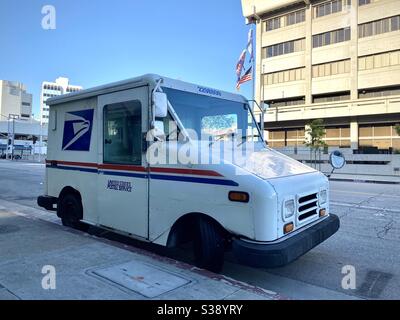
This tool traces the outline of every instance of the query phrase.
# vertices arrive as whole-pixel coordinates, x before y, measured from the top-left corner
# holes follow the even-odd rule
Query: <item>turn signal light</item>
[[[249,194],[245,192],[240,192],[232,191],[230,192],[229,193],[229,199],[230,201],[239,202],[245,202],[245,203],[249,202]]]
[[[326,215],[327,214],[326,209],[320,209],[319,214],[320,217],[322,217]]]
[[[284,227],[284,234],[286,234],[292,231],[293,231],[294,227],[294,225],[291,221],[291,223],[285,224]]]

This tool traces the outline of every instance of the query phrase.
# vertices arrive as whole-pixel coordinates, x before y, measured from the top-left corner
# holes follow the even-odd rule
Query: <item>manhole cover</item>
[[[0,234],[4,234],[16,232],[20,230],[20,228],[18,226],[14,225],[0,225]]]
[[[96,275],[108,280],[130,290],[149,298],[154,298],[162,294],[178,288],[191,282],[190,281],[167,271],[161,270],[141,262],[133,261],[119,265],[101,269],[97,269],[91,272]]]

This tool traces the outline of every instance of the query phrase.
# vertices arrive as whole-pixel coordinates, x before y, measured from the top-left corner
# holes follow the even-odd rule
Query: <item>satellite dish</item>
[[[346,161],[344,156],[341,151],[335,150],[337,151],[333,151],[330,155],[330,159],[329,161],[333,169],[341,169],[346,163]]]

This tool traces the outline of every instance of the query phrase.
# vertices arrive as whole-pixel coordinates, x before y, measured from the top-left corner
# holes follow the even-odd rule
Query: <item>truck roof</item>
[[[155,86],[159,79],[163,79],[162,86],[203,95],[211,96],[222,99],[246,103],[247,99],[241,95],[232,93],[186,82],[169,78],[155,74],[146,74],[141,76],[91,88],[72,93],[62,95],[45,100],[47,105],[52,106],[69,102],[88,98],[110,93],[129,89],[137,87],[141,85],[151,84]]]

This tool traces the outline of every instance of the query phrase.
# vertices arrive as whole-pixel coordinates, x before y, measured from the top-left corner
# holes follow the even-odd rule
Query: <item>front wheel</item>
[[[83,215],[83,211],[82,204],[80,199],[77,195],[73,194],[67,194],[61,198],[57,206],[57,214],[61,219],[63,225],[69,227],[83,231],[87,231],[87,225],[81,222]]]
[[[224,260],[224,255],[225,247],[224,238],[221,230],[216,224],[201,217],[200,217],[195,225],[194,241],[193,242],[195,262],[196,266],[215,272],[221,272]]]

